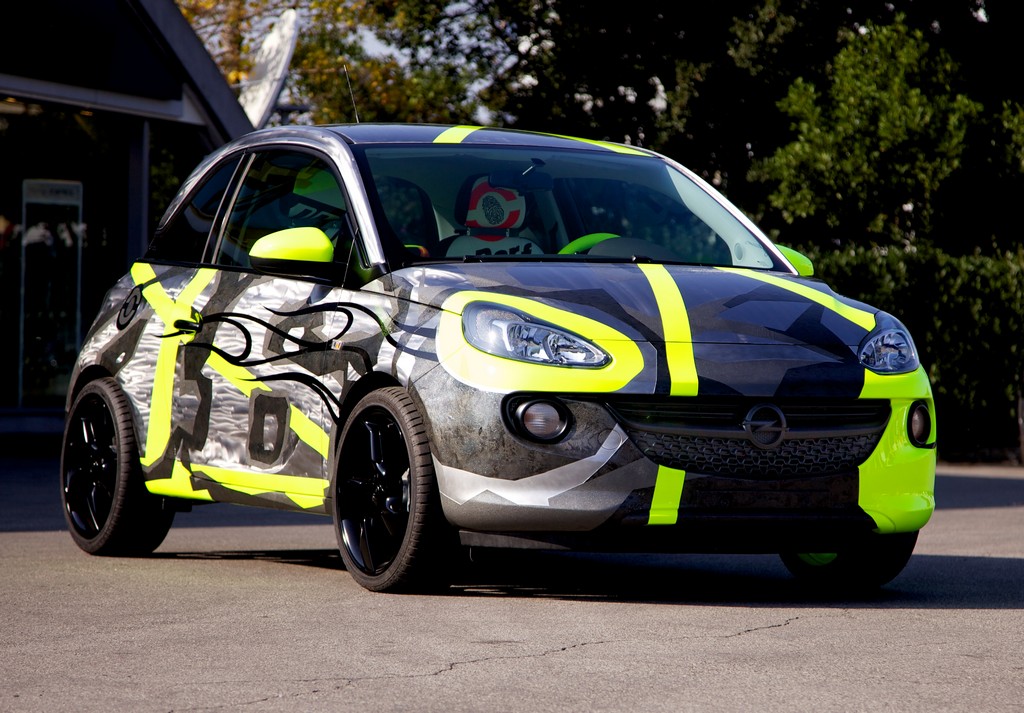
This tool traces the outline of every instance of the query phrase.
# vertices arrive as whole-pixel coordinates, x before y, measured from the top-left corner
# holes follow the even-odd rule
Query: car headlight
[[[877,317],[877,326],[862,342],[858,351],[860,363],[865,367],[879,374],[899,374],[914,371],[920,364],[916,348],[906,327],[893,317],[885,313],[879,313]]]
[[[468,342],[476,348],[493,355],[533,363],[561,366],[595,368],[605,366],[611,358],[603,351],[583,338],[508,307],[484,302],[474,302],[466,306],[462,315],[463,331]]]

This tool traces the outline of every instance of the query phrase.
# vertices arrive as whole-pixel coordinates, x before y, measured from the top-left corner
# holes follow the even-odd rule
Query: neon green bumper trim
[[[859,468],[860,484],[858,504],[875,522],[878,533],[910,532],[918,530],[928,522],[935,508],[934,490],[936,461],[936,448],[921,448],[911,444],[907,431],[907,423],[911,405],[918,401],[926,401],[932,416],[932,427],[928,445],[934,446],[936,429],[935,412],[929,380],[923,368],[919,367],[916,371],[902,375],[882,376],[867,371],[861,398],[891,398],[892,411],[889,422],[877,447],[869,459]]]
[[[650,525],[675,525],[678,519],[681,498],[685,477],[685,471],[663,466],[659,466],[655,488],[648,523]]]

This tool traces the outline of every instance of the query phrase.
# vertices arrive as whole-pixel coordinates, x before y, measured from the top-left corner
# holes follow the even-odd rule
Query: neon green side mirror
[[[251,259],[299,261],[322,263],[334,262],[334,246],[323,231],[315,227],[296,227],[273,232],[259,239],[254,243],[249,253]]]
[[[296,227],[273,232],[257,240],[249,251],[250,262],[253,268],[262,273],[276,276],[303,279],[326,283],[333,283],[345,274],[343,268],[334,262],[334,246],[323,231],[315,227]]]
[[[792,265],[800,276],[809,277],[813,276],[814,272],[814,268],[810,259],[801,253],[791,248],[780,245],[775,245],[783,255]]]

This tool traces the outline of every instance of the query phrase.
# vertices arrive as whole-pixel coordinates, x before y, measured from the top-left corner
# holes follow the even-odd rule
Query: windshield
[[[400,253],[402,263],[441,260],[533,259],[577,259],[624,260],[764,268],[778,267],[775,257],[745,224],[696,182],[660,158],[607,151],[579,151],[529,147],[486,147],[440,145],[423,147],[395,146],[367,147],[360,157],[375,212],[388,253]]]

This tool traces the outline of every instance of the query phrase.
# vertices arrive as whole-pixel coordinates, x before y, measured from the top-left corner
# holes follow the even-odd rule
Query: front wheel
[[[784,553],[780,555],[783,563],[792,574],[808,585],[819,588],[839,591],[864,590],[876,589],[891,581],[905,568],[914,550],[918,537],[918,532],[913,532],[882,535],[873,533],[855,543],[831,553]]]
[[[135,556],[149,554],[163,542],[173,521],[174,512],[164,508],[162,500],[146,491],[140,466],[131,412],[127,398],[112,378],[101,378],[87,384],[77,396],[70,410],[64,433],[61,460],[61,496],[65,516],[72,538],[81,549],[94,555]]]
[[[386,388],[368,394],[356,406],[343,429],[333,487],[334,521],[341,554],[348,571],[359,584],[372,591],[415,590],[433,588],[447,583],[450,529],[442,513],[428,438],[422,417],[409,395],[399,388]]]

